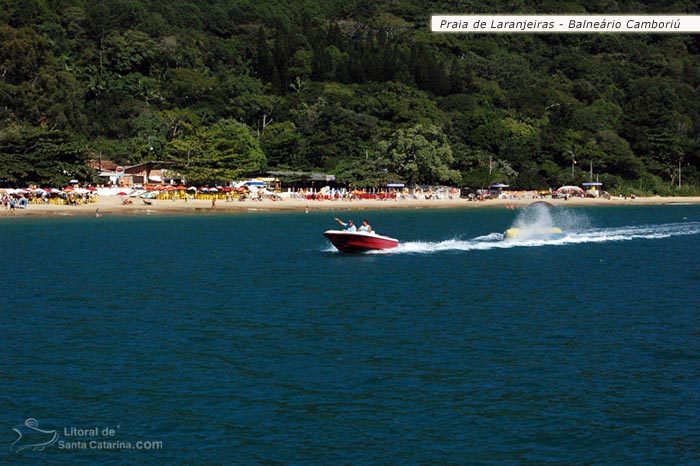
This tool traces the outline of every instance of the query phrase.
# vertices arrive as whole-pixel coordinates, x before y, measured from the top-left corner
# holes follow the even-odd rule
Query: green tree
[[[77,141],[68,132],[46,130],[37,128],[27,129],[9,129],[0,131],[0,179],[5,183],[19,187],[34,184],[42,186],[65,186],[71,178],[75,178],[83,182],[94,182],[94,172],[85,165],[88,158],[87,147]]]
[[[3,82],[15,85],[31,80],[42,66],[49,60],[50,56],[47,43],[37,32],[30,28],[16,29],[8,25],[0,25],[0,74]]]
[[[582,154],[583,158],[588,158],[596,167],[600,167],[601,170],[620,175],[627,179],[637,179],[642,173],[644,166],[640,159],[634,155],[627,141],[614,132],[609,130],[605,130],[597,133],[591,141],[586,145],[584,154]]]
[[[363,156],[369,147],[369,143],[373,138],[377,122],[376,118],[345,108],[338,104],[331,104],[324,98],[319,98],[313,105],[302,104],[294,113],[295,122],[303,137],[300,146],[300,155],[304,163],[301,168],[332,170],[341,160]]]
[[[158,48],[157,43],[146,34],[140,31],[128,30],[123,33],[113,32],[107,35],[104,42],[105,55],[110,64],[111,69],[120,74],[125,74],[133,72],[138,72],[144,74],[148,74],[151,66],[158,53]]]
[[[416,125],[410,128],[396,130],[390,139],[379,142],[379,152],[385,156],[391,171],[397,173],[408,185],[424,184],[456,183],[460,178],[460,173],[449,168],[453,160],[452,150],[446,137],[440,128],[434,125]]]
[[[298,167],[303,165],[299,152],[301,143],[301,135],[297,129],[293,122],[286,121],[281,123],[274,123],[268,126],[262,134],[260,140],[261,146],[266,156],[267,162],[270,167]]]
[[[176,162],[176,168],[189,182],[202,184],[218,181],[229,181],[260,172],[266,164],[265,156],[258,142],[252,135],[249,127],[233,120],[222,120],[209,127],[200,127],[195,134],[171,141],[166,148],[170,158]]]
[[[340,183],[345,184],[353,188],[367,189],[372,188],[381,188],[394,181],[401,180],[401,176],[388,170],[389,161],[380,155],[372,154],[374,155],[360,158],[343,160],[336,168],[336,180]]]
[[[444,120],[444,116],[437,107],[436,102],[425,93],[405,84],[393,82],[387,83],[371,83],[365,86],[356,88],[357,96],[355,100],[355,110],[378,118],[393,125],[400,125],[410,123],[441,124]]]
[[[217,82],[215,78],[207,76],[198,70],[185,68],[171,69],[169,82],[166,88],[169,100],[179,106],[195,105],[205,99],[213,92]]]

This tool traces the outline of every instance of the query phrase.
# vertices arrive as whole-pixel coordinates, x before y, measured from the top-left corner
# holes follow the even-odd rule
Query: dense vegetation
[[[692,193],[700,184],[700,35],[519,35],[462,35],[430,33],[430,13],[688,13],[700,11],[698,2],[530,1],[464,2],[401,0],[210,0],[197,2],[178,0],[0,0],[0,184],[64,184],[71,176],[90,180],[84,162],[100,157],[124,164],[150,160],[167,161],[192,182],[227,180],[271,170],[311,170],[335,173],[339,181],[357,186],[379,186],[388,182],[461,185],[477,188],[499,180],[521,188],[544,188],[589,180],[590,170],[614,192]]]

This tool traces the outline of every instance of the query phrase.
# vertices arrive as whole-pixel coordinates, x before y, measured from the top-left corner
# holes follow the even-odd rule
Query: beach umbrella
[[[197,189],[196,187],[192,186],[191,186],[187,188],[187,191],[196,191]]]
[[[127,193],[123,191],[121,191],[116,194],[119,196],[127,196]]]

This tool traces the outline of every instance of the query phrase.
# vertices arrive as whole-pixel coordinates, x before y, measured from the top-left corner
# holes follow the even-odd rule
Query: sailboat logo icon
[[[29,449],[36,451],[42,451],[46,447],[51,445],[58,441],[59,435],[56,430],[43,430],[38,427],[39,423],[36,419],[29,418],[23,424],[12,429],[18,436],[9,449],[16,453]]]

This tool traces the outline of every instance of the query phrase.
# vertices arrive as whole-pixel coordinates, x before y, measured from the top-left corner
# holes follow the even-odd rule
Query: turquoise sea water
[[[0,255],[4,277],[0,302],[0,464],[299,464],[700,464],[700,206],[680,206],[554,209],[534,219],[517,212],[496,209],[226,214],[193,216],[14,219],[0,220]],[[388,254],[348,255],[336,252],[321,234],[335,226],[332,217],[369,218],[377,231],[402,239],[402,246]],[[560,225],[568,235],[561,240],[501,242],[504,229],[536,223]]]

